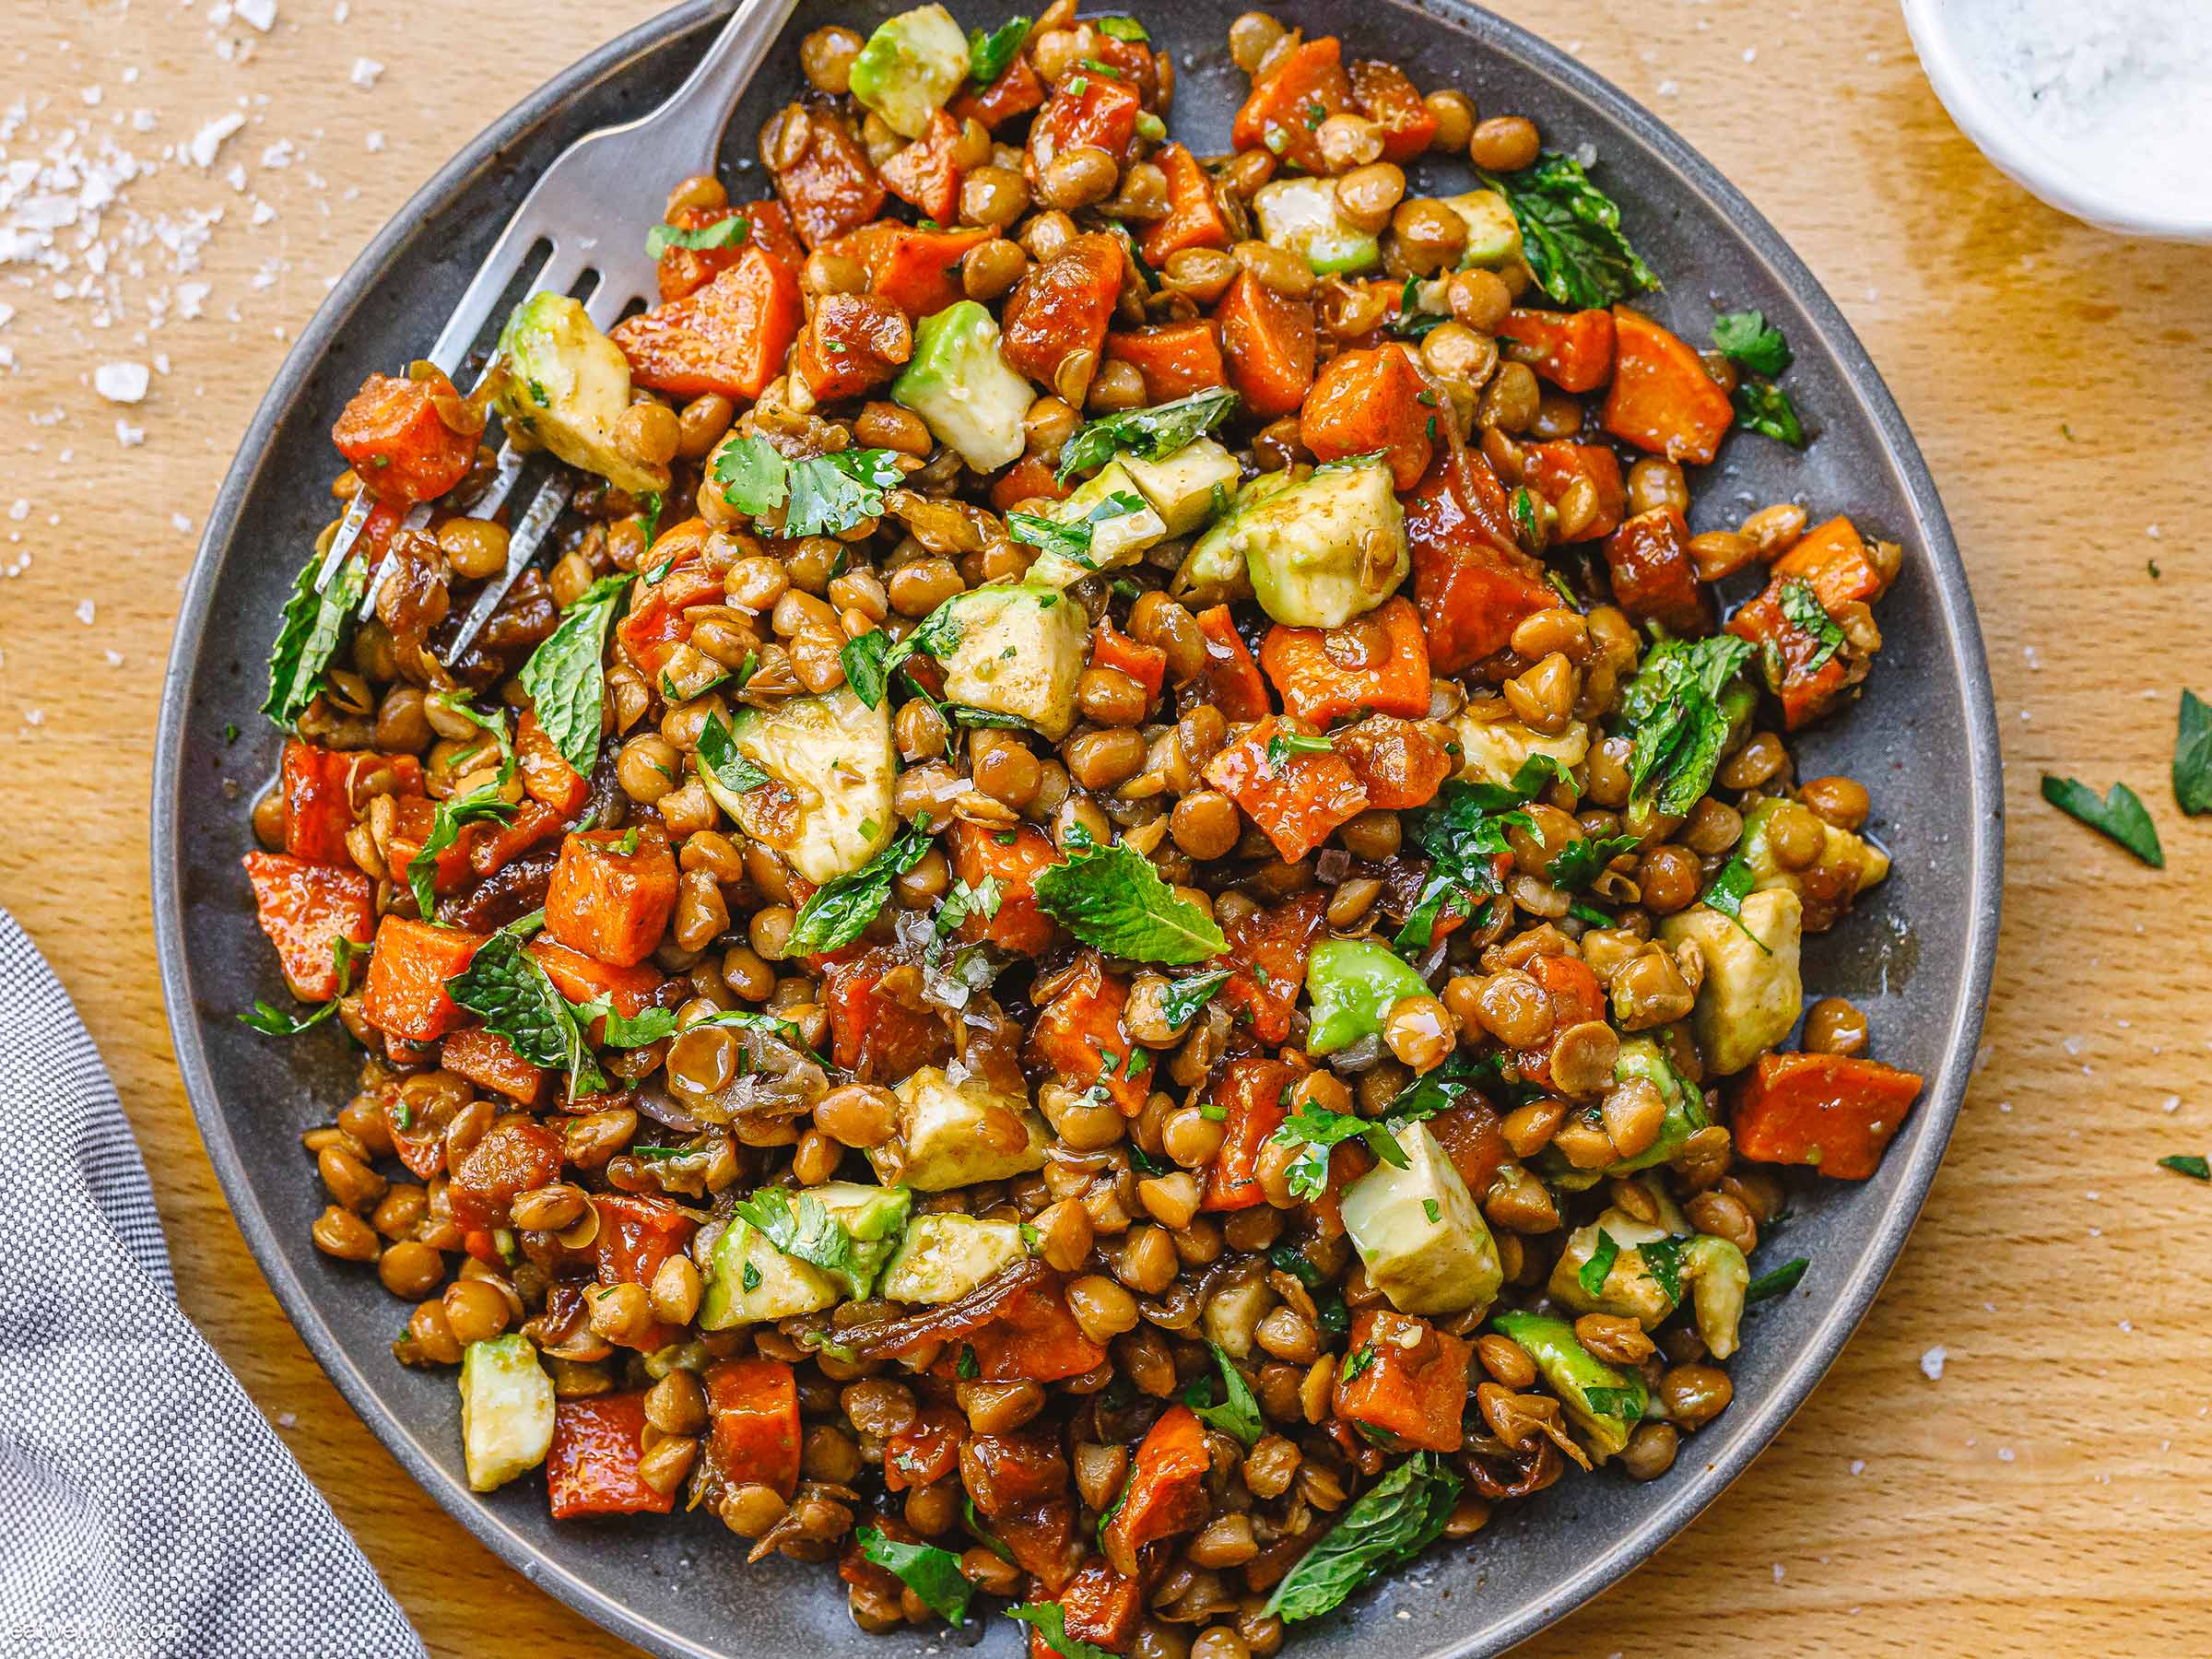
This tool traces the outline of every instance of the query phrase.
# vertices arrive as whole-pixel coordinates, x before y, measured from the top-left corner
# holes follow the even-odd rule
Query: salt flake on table
[[[76,607],[74,613],[79,622],[91,627],[95,618],[95,602],[89,599],[86,599],[79,602]]]
[[[383,71],[384,65],[381,63],[364,56],[356,58],[350,73],[351,83],[363,89],[371,89]]]
[[[385,135],[380,130],[366,133],[364,141],[366,148],[371,153],[382,151],[385,146]]]
[[[94,387],[100,396],[112,403],[134,405],[143,400],[148,389],[150,378],[147,365],[134,361],[116,361],[100,364],[94,371]]]
[[[263,34],[272,30],[276,16],[276,0],[232,0],[233,14],[240,19]]]
[[[245,124],[244,115],[233,111],[204,124],[190,142],[187,151],[190,159],[204,171],[211,167],[224,142]]]
[[[1946,1348],[1941,1344],[1929,1348],[1922,1356],[1919,1364],[1924,1375],[1932,1381],[1941,1380],[1947,1357]]]
[[[145,438],[144,429],[133,427],[119,418],[115,424],[116,436],[120,445],[125,449],[137,447],[143,444]]]

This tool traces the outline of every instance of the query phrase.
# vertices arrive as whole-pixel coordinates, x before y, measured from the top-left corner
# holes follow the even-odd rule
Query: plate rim
[[[1835,301],[1761,212],[1688,142],[1621,89],[1540,36],[1467,0],[1409,0],[1407,7],[1486,40],[1628,129],[1716,215],[1733,226],[1772,278],[1800,303],[1870,426],[1912,515],[1965,710],[1970,848],[1960,895],[1968,912],[1959,1002],[1921,1109],[1924,1124],[1872,1237],[1776,1386],[1731,1425],[1728,1445],[1633,1529],[1606,1540],[1549,1594],[1464,1630],[1425,1659],[1465,1659],[1477,1646],[1501,1653],[1583,1606],[1653,1556],[1714,1501],[1767,1447],[1831,1369],[1898,1263],[1936,1178],[1973,1070],[1997,944],[2004,857],[2002,774],[1992,682],[1964,565],[1927,465],[1888,387]],[[355,1413],[427,1494],[511,1568],[612,1633],[670,1659],[722,1659],[544,1554],[444,1469],[346,1352],[257,1201],[199,1032],[186,948],[182,824],[185,719],[195,663],[205,649],[221,550],[237,538],[243,505],[273,452],[270,440],[346,316],[381,277],[422,218],[498,162],[512,138],[641,56],[728,13],[732,0],[685,0],[571,64],[488,124],[404,204],[345,271],[286,354],[244,432],[210,511],[183,591],[161,688],[150,800],[151,908],[164,1003],[177,1065],[201,1137],[234,1220],[289,1323]]]

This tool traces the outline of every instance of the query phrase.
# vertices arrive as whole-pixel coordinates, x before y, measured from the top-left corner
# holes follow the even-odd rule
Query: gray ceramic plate
[[[1879,618],[1888,641],[1862,704],[1806,737],[1804,775],[1846,771],[1870,784],[1896,872],[1872,902],[1806,952],[1810,987],[1851,995],[1870,1013],[1880,1054],[1928,1076],[1927,1092],[1874,1182],[1807,1194],[1761,1265],[1804,1254],[1815,1263],[1799,1292],[1756,1313],[1734,1371],[1737,1400],[1664,1479],[1640,1488],[1613,1474],[1565,1480],[1458,1549],[1445,1549],[1297,1637],[1293,1651],[1315,1659],[1494,1654],[1572,1609],[1653,1553],[1738,1475],[1815,1386],[1877,1293],[1927,1193],[1971,1071],[1996,936],[2001,850],[1998,756],[1985,665],[1964,575],[1932,481],[1893,402],[1832,301],[1747,202],[1666,127],[1567,56],[1488,13],[1446,0],[1426,8],[1372,0],[1349,28],[1345,8],[1293,4],[1285,18],[1408,66],[1422,83],[1464,86],[1483,108],[1524,111],[1559,148],[1590,147],[1646,259],[1671,285],[1651,308],[1690,337],[1702,339],[1714,305],[1762,307],[1797,351],[1789,386],[1817,439],[1803,456],[1749,434],[1734,438],[1697,494],[1704,528],[1733,524],[1750,506],[1793,498],[1903,543],[1908,562]],[[152,817],[156,924],[174,1047],[206,1142],[240,1225],[292,1322],[350,1403],[433,1497],[517,1569],[603,1625],[663,1655],[753,1656],[802,1651],[919,1652],[932,1636],[865,1641],[845,1618],[841,1587],[825,1569],[742,1568],[739,1545],[707,1519],[551,1524],[538,1479],[480,1499],[465,1489],[452,1375],[403,1371],[388,1353],[401,1312],[371,1275],[320,1256],[308,1242],[321,1192],[297,1136],[347,1097],[352,1062],[335,1030],[284,1043],[254,1036],[233,1015],[282,988],[239,867],[252,793],[272,771],[279,739],[257,713],[266,649],[293,573],[328,512],[329,424],[362,377],[418,355],[537,171],[579,133],[640,114],[672,90],[724,7],[685,5],[594,53],[505,115],[438,175],[360,257],[305,330],[256,417],[219,495],[186,594],[163,697]],[[1238,0],[1172,0],[1138,8],[1179,65],[1175,131],[1202,151],[1221,149],[1242,84],[1222,44]],[[760,194],[753,135],[798,77],[795,45],[806,26],[830,18],[865,29],[898,6],[872,0],[853,8],[805,7],[730,126],[725,161],[753,171],[743,194]],[[606,206],[642,237],[669,179]],[[1006,9],[955,0],[963,22],[998,21]],[[988,1637],[1011,1653],[1014,1630]]]

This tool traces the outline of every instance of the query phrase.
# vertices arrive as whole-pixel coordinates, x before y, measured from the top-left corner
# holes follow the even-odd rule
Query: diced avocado
[[[982,1220],[965,1215],[947,1213],[917,1216],[907,1229],[904,1241],[884,1272],[878,1293],[889,1300],[905,1303],[944,1304],[960,1300],[1027,1253],[1018,1222]]]
[[[891,400],[919,416],[937,441],[957,452],[971,470],[990,472],[1019,458],[1025,448],[1024,417],[1036,396],[1029,382],[1008,366],[1001,354],[1001,329],[984,306],[963,300],[923,320],[916,330],[911,359],[890,387]]]
[[[495,362],[503,371],[495,403],[509,426],[571,465],[604,477],[618,488],[637,494],[664,491],[671,485],[666,466],[648,465],[623,453],[615,442],[616,424],[632,401],[629,362],[619,347],[596,327],[580,302],[564,295],[541,291],[529,297],[509,316],[497,343]]]
[[[1658,1243],[1673,1236],[1666,1226],[1642,1222],[1614,1206],[1570,1236],[1547,1286],[1551,1298],[1579,1313],[1602,1312],[1636,1320],[1647,1329],[1654,1328],[1674,1312],[1678,1301],[1651,1270],[1641,1252],[1642,1245]],[[1600,1234],[1612,1239],[1618,1250],[1600,1288],[1594,1293],[1583,1287],[1580,1275],[1600,1247]]]
[[[1378,235],[1351,224],[1339,210],[1334,180],[1324,178],[1279,179],[1262,186],[1252,199],[1264,240],[1271,246],[1303,258],[1317,275],[1340,275],[1371,270],[1381,264],[1381,252]]]
[[[1317,1055],[1335,1053],[1381,1030],[1392,1006],[1404,997],[1428,994],[1430,987],[1411,967],[1383,946],[1371,940],[1327,939],[1316,944],[1310,954],[1306,983],[1312,1008],[1307,1051]]]
[[[1512,206],[1499,193],[1485,189],[1440,199],[1442,205],[1456,213],[1467,224],[1468,239],[1460,267],[1500,268],[1524,257],[1523,237]]]
[[[1160,458],[1149,460],[1132,454],[1124,454],[1120,461],[1132,483],[1165,524],[1168,536],[1191,535],[1228,506],[1239,487],[1240,472],[1234,457],[1218,441],[1202,436]]]
[[[892,1141],[867,1152],[881,1179],[928,1192],[945,1191],[980,1182],[997,1181],[1035,1171],[1043,1165],[1051,1132],[1025,1096],[997,1093],[977,1076],[954,1082],[941,1067],[925,1066],[894,1087],[899,1107],[897,1134]],[[1018,1134],[1027,1135],[1018,1144],[1009,1145]]]
[[[1144,550],[1165,539],[1169,533],[1166,522],[1150,505],[1121,458],[1116,458],[1055,506],[1050,516],[1059,524],[1088,526],[1088,545],[1080,555],[1047,547],[1033,564],[1026,579],[1031,583],[1063,589],[1086,576],[1135,562]]]
[[[1460,749],[1458,777],[1464,781],[1510,785],[1523,764],[1533,755],[1550,756],[1571,768],[1580,764],[1589,752],[1589,731],[1583,722],[1571,722],[1557,736],[1544,736],[1516,719],[1485,721],[1465,712],[1453,723],[1454,736]]]
[[[968,77],[971,61],[967,36],[943,6],[934,4],[897,15],[877,26],[850,65],[850,91],[857,102],[879,114],[893,131],[911,139],[922,135],[935,112],[944,107]]]
[[[1488,1305],[1500,1288],[1501,1273],[1494,1241],[1475,1201],[1451,1161],[1426,1125],[1416,1122],[1399,1130],[1394,1139],[1407,1159],[1404,1170],[1383,1162],[1346,1190],[1342,1201],[1343,1221],[1371,1279],[1400,1312],[1419,1315],[1453,1314]]]
[[[770,774],[771,782],[740,794],[724,786],[701,758],[693,762],[709,793],[749,836],[776,850],[802,877],[818,886],[860,866],[890,842],[898,824],[893,797],[897,759],[888,699],[871,711],[850,688],[829,693],[794,698],[768,709],[740,708],[729,722],[734,746],[741,756]]]
[[[1248,596],[1251,587],[1245,555],[1230,530],[1240,515],[1293,483],[1290,472],[1263,474],[1239,486],[1225,508],[1217,513],[1213,523],[1193,545],[1170,586],[1171,594],[1196,606],[1206,606]]]
[[[1666,1105],[1660,1133],[1653,1146],[1634,1158],[1619,1160],[1603,1170],[1606,1176],[1625,1175],[1666,1162],[1689,1136],[1709,1125],[1702,1091],[1673,1067],[1658,1042],[1648,1037],[1635,1037],[1623,1041],[1616,1065],[1617,1082],[1640,1077],[1656,1086]]]
[[[1820,909],[1828,918],[1849,908],[1857,897],[1882,882],[1889,873],[1890,860],[1883,850],[1861,835],[1822,820],[1823,844],[1819,857],[1808,871],[1783,870],[1773,855],[1769,830],[1774,815],[1784,804],[1779,799],[1762,800],[1745,814],[1737,852],[1756,874],[1755,890],[1786,888],[1807,898],[1807,877],[1819,873]],[[1815,919],[1809,912],[1806,920],[1808,930],[1815,926]]]
[[[466,1474],[472,1490],[488,1493],[542,1463],[549,1448],[555,1426],[555,1396],[552,1382],[539,1362],[535,1347],[526,1336],[514,1333],[467,1346],[459,1376],[462,1430]]]
[[[1622,1452],[1649,1399],[1641,1379],[1619,1371],[1595,1359],[1581,1345],[1568,1321],[1517,1310],[1496,1314],[1491,1322],[1496,1329],[1524,1348],[1563,1404],[1567,1416],[1600,1461]]]
[[[699,1317],[700,1328],[712,1330],[778,1320],[827,1308],[846,1298],[866,1296],[869,1288],[784,1253],[743,1218],[733,1218],[702,1258],[706,1283]],[[863,1246],[889,1240],[904,1224],[912,1199],[909,1189],[833,1182],[806,1190]]]
[[[1235,1359],[1250,1358],[1254,1348],[1254,1334],[1258,1324],[1277,1300],[1265,1278],[1253,1278],[1232,1284],[1207,1298],[1203,1316],[1206,1336]]]
[[[944,695],[948,701],[1018,718],[1054,741],[1065,736],[1075,721],[1077,686],[1086,660],[1088,619],[1082,606],[1048,584],[1028,583],[991,584],[954,596],[924,623],[939,639],[957,633],[957,641],[932,649],[944,671]]]
[[[1404,518],[1388,465],[1378,462],[1328,465],[1263,491],[1246,487],[1228,516],[1209,529],[1192,552],[1195,561],[1234,553],[1244,557],[1255,595],[1271,618],[1289,626],[1335,628],[1378,606],[1401,584],[1410,568]]]
[[[1692,1241],[1684,1253],[1683,1277],[1691,1286],[1698,1333],[1713,1357],[1724,1360],[1733,1356],[1739,1345],[1740,1323],[1750,1277],[1747,1262],[1737,1245],[1713,1235],[1701,1235]]]
[[[1670,947],[1688,939],[1695,944],[1706,965],[1692,1016],[1693,1029],[1709,1075],[1724,1076],[1737,1072],[1788,1033],[1802,1011],[1800,960],[1803,907],[1797,894],[1785,888],[1753,892],[1742,900],[1739,921],[1700,903],[1662,920],[1659,935]]]

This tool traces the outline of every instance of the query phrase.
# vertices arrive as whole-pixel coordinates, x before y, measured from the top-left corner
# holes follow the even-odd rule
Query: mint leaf
[[[591,1057],[582,1026],[539,964],[524,951],[522,938],[511,927],[493,934],[477,951],[468,967],[446,984],[447,993],[454,1003],[480,1016],[489,1030],[507,1039],[520,1056],[534,1065],[568,1073],[572,1093],[604,1089],[606,1081]]]
[[[1215,996],[1230,977],[1232,969],[1220,968],[1174,981],[1159,994],[1160,1018],[1171,1028],[1179,1030],[1191,1022]]]
[[[1750,642],[1725,632],[1695,641],[1665,638],[1653,647],[1620,700],[1617,726],[1630,736],[1630,780],[1633,795],[1652,798],[1660,812],[1684,816],[1709,789],[1732,728],[1732,717],[1721,701],[1753,653]]]
[[[539,724],[571,768],[588,777],[594,767],[599,747],[605,687],[604,658],[607,630],[633,576],[623,571],[596,581],[572,603],[553,632],[535,649],[518,677],[533,702]]]
[[[879,628],[848,640],[840,649],[840,659],[848,685],[868,709],[879,707],[887,689],[890,673],[886,661],[895,648],[888,632]]]
[[[2184,813],[2194,817],[2212,811],[2212,710],[2190,689],[2182,690],[2176,746],[2172,768],[2172,787],[2176,801]]]
[[[1577,1272],[1577,1280],[1584,1293],[1593,1297],[1600,1296],[1620,1252],[1620,1245],[1609,1233],[1601,1228],[1592,1254]]]
[[[733,215],[693,230],[665,223],[656,225],[649,231],[645,246],[647,258],[657,261],[673,247],[699,251],[730,247],[743,241],[750,232],[750,220],[745,215]]]
[[[1219,1404],[1209,1404],[1214,1383],[1202,1376],[1183,1391],[1182,1399],[1206,1424],[1235,1436],[1249,1451],[1266,1431],[1259,1405],[1247,1383],[1221,1346],[1208,1342],[1218,1371],[1222,1399]]]
[[[1689,1241],[1684,1238],[1669,1238],[1648,1241],[1636,1249],[1644,1270],[1659,1286],[1670,1303],[1679,1303],[1682,1289],[1681,1277],[1683,1256]]]
[[[1085,841],[1072,847],[1069,862],[1046,866],[1034,880],[1037,903],[1084,942],[1113,956],[1172,965],[1198,962],[1227,949],[1227,940],[1211,918],[1164,883],[1148,859],[1121,842],[1102,848]]]
[[[1239,407],[1239,397],[1232,390],[1207,390],[1150,407],[1120,412],[1087,423],[1062,446],[1056,477],[1063,484],[1075,473],[1100,467],[1120,451],[1148,459],[1162,459],[1218,426]]]
[[[1419,1452],[1393,1468],[1345,1512],[1341,1520],[1324,1535],[1274,1588],[1261,1612],[1292,1622],[1313,1618],[1333,1610],[1370,1579],[1413,1558],[1441,1535],[1461,1491],[1461,1479],[1443,1456]]]
[[[1560,305],[1579,309],[1602,308],[1661,285],[1621,232],[1619,206],[1591,182],[1582,163],[1565,155],[1547,152],[1531,167],[1500,179],[1484,175],[1484,182],[1503,195],[1514,212],[1524,240],[1524,256],[1544,291]]]
[[[2155,824],[2137,796],[2124,783],[2114,782],[2101,802],[2090,788],[2074,780],[2045,773],[2041,779],[2041,794],[2047,802],[2112,840],[2149,866],[2164,868],[2164,858]]]
[[[417,902],[418,914],[425,921],[435,921],[435,885],[439,854],[455,843],[463,828],[471,823],[488,820],[510,821],[517,809],[500,794],[503,783],[496,782],[481,785],[465,796],[437,803],[430,830],[421,847],[406,866],[407,881]]]
[[[1746,1289],[1745,1300],[1747,1306],[1786,1294],[1801,1281],[1809,1265],[1807,1258],[1799,1257],[1792,1260],[1751,1280]],[[2201,1171],[2204,1161],[2199,1159],[2198,1163]],[[2209,1178],[2200,1173],[2199,1179]]]
[[[1845,635],[1828,611],[1809,582],[1800,576],[1783,580],[1778,596],[1779,607],[1788,621],[1818,642],[1818,650],[1803,666],[1809,673],[1824,665],[1848,642]]]
[[[733,794],[741,794],[771,782],[770,774],[738,752],[731,731],[717,714],[710,712],[700,729],[697,746],[698,757],[717,783]]]
[[[1547,877],[1553,886],[1571,891],[1580,890],[1591,885],[1618,856],[1636,851],[1641,844],[1639,838],[1631,833],[1612,836],[1580,839],[1569,843],[1546,863]]]
[[[361,558],[349,557],[334,575],[328,588],[319,594],[312,586],[322,560],[316,554],[301,568],[283,611],[280,629],[270,657],[268,691],[261,710],[277,727],[290,728],[321,690],[325,669],[350,629],[353,616],[366,590],[367,568]]]
[[[1713,881],[1700,897],[1700,902],[1726,916],[1765,954],[1771,954],[1771,948],[1744,924],[1741,915],[1742,902],[1755,888],[1758,874],[1739,851],[1716,873]]]
[[[1591,1387],[1583,1391],[1584,1401],[1593,1415],[1609,1417],[1630,1423],[1640,1421],[1644,1414],[1647,1403],[1647,1394],[1640,1384],[1622,1388]]]
[[[1730,359],[1756,373],[1771,379],[1779,377],[1792,362],[1792,353],[1781,331],[1768,324],[1760,312],[1755,309],[1716,315],[1711,334],[1716,347]]]
[[[1064,1659],[1117,1659],[1116,1655],[1081,1640],[1068,1635],[1065,1629],[1065,1610],[1059,1603],[1037,1602],[1008,1608],[1008,1617],[1034,1627],[1049,1648]]]
[[[888,901],[895,878],[912,869],[928,851],[932,841],[926,833],[915,829],[898,839],[865,865],[824,885],[802,906],[786,947],[788,954],[814,954],[839,948],[862,933]]]
[[[996,29],[987,32],[978,27],[970,30],[970,76],[975,83],[986,86],[994,81],[1009,67],[1025,42],[1030,29],[1030,21],[1026,18],[1015,17]]]
[[[867,1559],[888,1570],[911,1588],[947,1622],[957,1627],[964,1621],[973,1588],[960,1571],[960,1557],[952,1551],[928,1545],[905,1544],[889,1538],[877,1526],[862,1526],[854,1535]]]
[[[331,940],[336,985],[332,997],[303,1018],[277,1008],[264,999],[256,999],[253,1008],[238,1016],[240,1022],[266,1036],[290,1037],[323,1022],[337,1011],[339,1001],[351,988],[355,964],[367,957],[370,948],[340,935]]]

